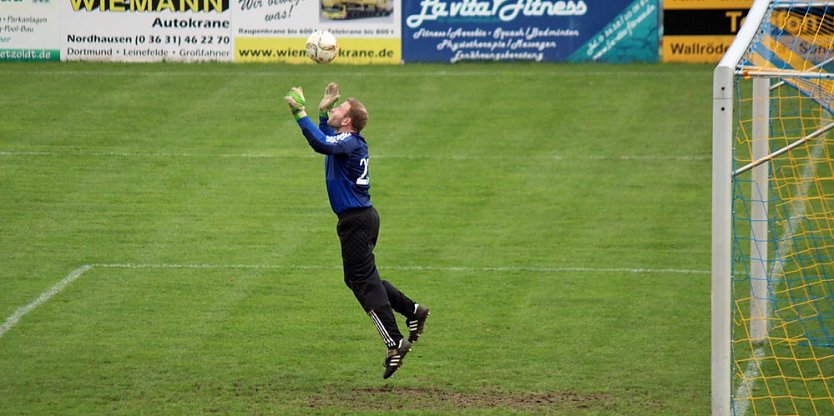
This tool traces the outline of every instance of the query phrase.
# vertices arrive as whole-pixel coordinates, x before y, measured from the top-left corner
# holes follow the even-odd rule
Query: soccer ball
[[[308,37],[306,45],[307,55],[314,61],[320,64],[325,64],[330,62],[335,59],[338,54],[338,44],[336,38],[328,31],[317,30]]]

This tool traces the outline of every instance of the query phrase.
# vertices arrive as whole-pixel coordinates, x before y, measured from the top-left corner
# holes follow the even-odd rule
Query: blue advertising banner
[[[527,0],[423,0],[403,2],[403,62],[521,61],[622,62],[645,61],[658,61],[658,0],[569,0],[565,1]]]

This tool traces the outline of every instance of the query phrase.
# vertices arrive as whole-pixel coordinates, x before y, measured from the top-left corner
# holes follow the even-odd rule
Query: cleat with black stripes
[[[424,305],[416,304],[413,318],[406,320],[406,324],[409,330],[409,336],[408,341],[412,343],[417,341],[423,332],[425,323],[430,313],[428,308]]]
[[[387,351],[384,363],[385,370],[383,375],[383,379],[387,379],[393,375],[402,364],[402,362],[405,356],[411,349],[411,342],[404,339],[400,339],[398,348],[392,348]]]

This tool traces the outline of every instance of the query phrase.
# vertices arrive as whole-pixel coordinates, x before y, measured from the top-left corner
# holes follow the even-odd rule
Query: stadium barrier
[[[197,61],[288,63],[312,63],[305,55],[305,39],[313,30],[326,29],[338,36],[341,53],[335,64],[394,64],[414,62],[513,61],[557,62],[658,62],[661,54],[661,0],[525,0],[509,1],[487,0],[151,0],[0,0],[0,61],[116,61],[120,62]],[[723,46],[686,43],[692,39],[678,39],[667,48],[672,61],[719,59]],[[668,0],[681,20],[671,17],[667,24],[677,28],[693,13]],[[737,11],[729,15],[718,12],[706,14],[729,25],[740,16]],[[677,0],[693,7],[714,7],[717,0]],[[732,7],[738,7],[751,0],[734,0]]]

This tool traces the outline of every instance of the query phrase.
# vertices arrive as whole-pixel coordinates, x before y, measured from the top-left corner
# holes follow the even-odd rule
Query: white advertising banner
[[[228,0],[61,0],[62,58],[66,61],[80,60],[87,61],[129,61],[144,62],[167,61],[232,61],[231,14]]]
[[[60,54],[59,25],[58,21],[59,9],[58,0],[0,0],[0,61],[60,61]]]
[[[314,30],[328,30],[338,38],[340,52],[334,63],[360,64],[379,63],[401,63],[401,2],[397,0],[361,0],[234,0],[234,18],[232,30],[234,41],[234,61],[239,62],[268,62],[313,63],[305,54],[306,39]]]

